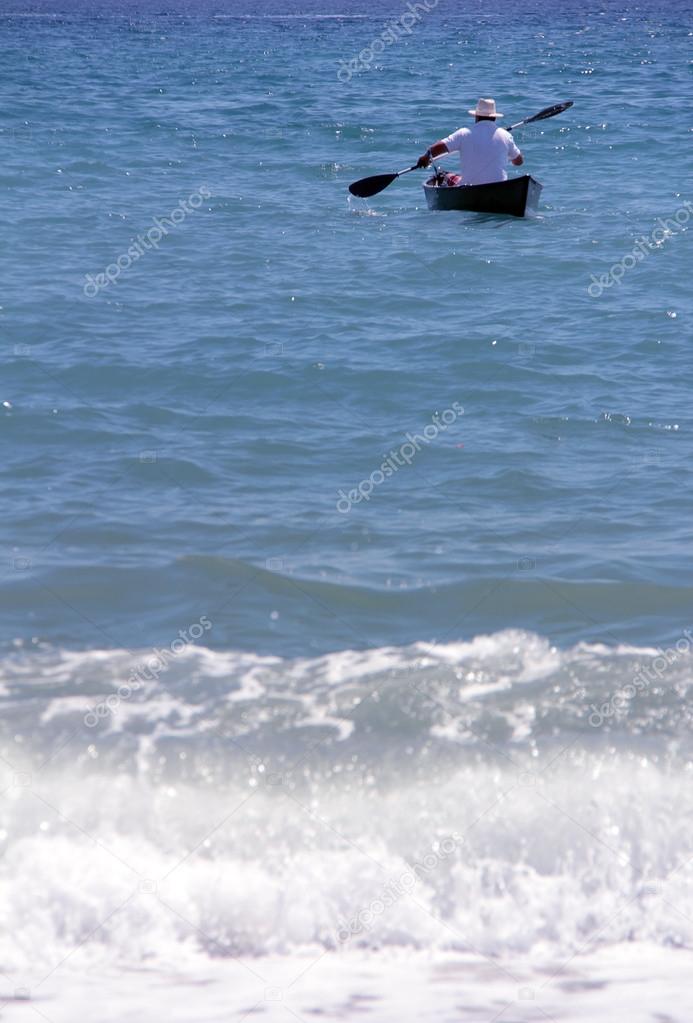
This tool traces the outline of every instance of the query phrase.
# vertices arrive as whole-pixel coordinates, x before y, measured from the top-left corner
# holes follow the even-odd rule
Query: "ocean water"
[[[688,983],[693,945],[691,688],[693,684],[691,259],[690,68],[693,21],[690,2],[452,2],[413,5],[335,0],[91,3],[80,0],[1,0],[0,52],[3,287],[1,292],[3,486],[0,669],[1,1000],[4,1019],[95,1020],[346,1019],[682,1021],[693,1015]],[[410,166],[429,144],[468,121],[467,107],[492,94],[508,124],[568,98],[571,110],[516,132],[529,172],[544,184],[538,215],[522,220],[427,211],[417,172],[367,202],[348,197],[349,181]]]

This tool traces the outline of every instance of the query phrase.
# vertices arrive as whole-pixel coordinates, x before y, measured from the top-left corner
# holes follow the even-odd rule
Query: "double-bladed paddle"
[[[372,176],[361,179],[349,185],[349,193],[361,198],[368,198],[377,194],[386,188],[397,178],[419,168],[415,165],[399,172]],[[555,116],[563,112],[573,105],[573,100],[562,103],[556,104],[546,108],[534,115],[512,125],[505,130],[512,131],[523,125]]]

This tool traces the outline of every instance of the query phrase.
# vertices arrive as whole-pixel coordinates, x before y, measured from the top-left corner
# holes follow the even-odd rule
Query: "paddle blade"
[[[349,191],[351,194],[361,198],[368,198],[379,193],[391,184],[399,175],[396,173],[390,173],[367,177],[359,180],[349,185]]]
[[[573,101],[569,101],[557,104],[556,104],[546,108],[537,114],[527,119],[524,123],[529,123],[555,116],[563,112],[568,109],[573,105]]]

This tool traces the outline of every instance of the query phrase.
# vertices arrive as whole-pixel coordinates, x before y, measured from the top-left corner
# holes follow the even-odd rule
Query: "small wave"
[[[20,775],[9,785],[2,814],[0,879],[6,924],[0,946],[4,970],[49,967],[81,945],[88,965],[227,956],[287,955],[301,949],[321,950],[398,948],[479,952],[489,956],[536,952],[567,957],[603,945],[639,940],[666,946],[693,947],[693,905],[689,863],[693,806],[685,773],[641,756],[574,751],[550,759],[530,758],[513,766],[461,765],[414,781],[403,772],[397,784],[384,784],[374,769],[362,773],[351,759],[333,765],[333,774],[309,780],[298,764],[293,778],[280,784],[258,766],[255,778],[215,789],[208,784],[163,783],[115,772],[88,777],[77,767],[51,765],[51,778]]]
[[[198,783],[202,777],[219,786],[253,774],[255,760],[277,774],[310,752],[316,776],[351,757],[395,776],[404,768],[415,774],[455,763],[527,755],[562,742],[580,742],[591,748],[605,740],[630,753],[644,747],[684,754],[690,747],[691,713],[685,700],[693,682],[692,632],[668,648],[580,643],[564,651],[539,635],[516,629],[463,641],[361,650],[346,649],[317,657],[287,658],[199,646],[184,633],[169,646],[146,649],[72,651],[21,645],[2,661],[2,713],[0,731],[7,743],[22,738],[18,751],[29,771],[66,742],[84,762],[84,770],[99,772],[104,754],[108,768]],[[41,743],[34,745],[35,721],[41,721]],[[84,758],[84,748],[93,746],[94,756]]]

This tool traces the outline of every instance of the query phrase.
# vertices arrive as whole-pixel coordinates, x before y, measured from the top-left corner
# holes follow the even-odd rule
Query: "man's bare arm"
[[[520,153],[516,158],[511,160],[511,163],[515,166],[520,166],[524,163],[524,159],[522,154]]]
[[[427,150],[427,152],[420,157],[417,163],[417,168],[425,168],[429,166],[431,159],[444,154],[448,152],[448,148],[444,142],[438,141]]]

